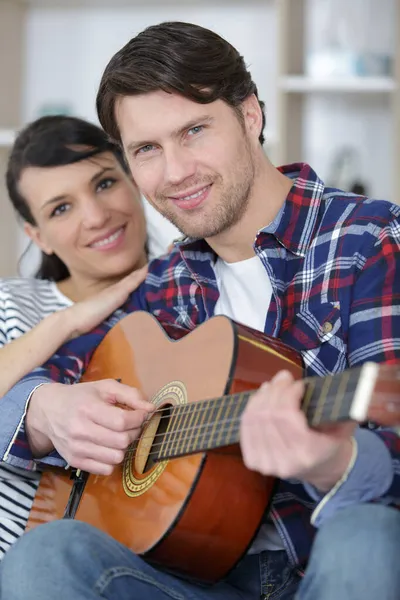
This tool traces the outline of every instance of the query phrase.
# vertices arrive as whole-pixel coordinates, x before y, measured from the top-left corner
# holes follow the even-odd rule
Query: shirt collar
[[[283,205],[273,221],[258,232],[257,240],[264,234],[272,234],[288,250],[297,255],[304,256],[314,237],[319,211],[325,188],[324,184],[309,165],[305,163],[294,163],[294,164],[277,167],[280,172],[293,180],[293,184]],[[214,253],[205,240],[184,237],[176,241],[181,251],[191,251],[214,255]]]
[[[272,223],[260,231],[273,234],[284,247],[296,255],[304,256],[314,237],[321,204],[325,188],[324,184],[309,165],[303,162],[279,167],[280,172],[293,180],[293,184],[280,211]]]

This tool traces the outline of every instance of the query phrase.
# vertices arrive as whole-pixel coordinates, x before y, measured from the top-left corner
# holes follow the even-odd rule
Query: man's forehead
[[[116,119],[125,145],[135,143],[138,138],[147,138],[151,139],[156,135],[172,135],[179,132],[179,128],[195,123],[197,119],[211,119],[215,113],[216,105],[219,101],[208,104],[204,104],[193,101],[178,94],[160,91],[120,98],[116,106]]]

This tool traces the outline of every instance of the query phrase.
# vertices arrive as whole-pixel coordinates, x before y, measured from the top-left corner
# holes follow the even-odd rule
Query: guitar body
[[[274,480],[247,469],[243,463],[238,445],[159,462],[148,468],[145,458],[149,445],[146,440],[152,432],[150,424],[147,434],[145,429],[133,455],[128,451],[124,463],[115,469],[111,477],[89,475],[74,517],[97,527],[150,562],[202,581],[214,582],[226,575],[241,558],[253,540],[269,504],[274,489]],[[278,341],[239,325],[222,316],[213,318],[190,333],[170,325],[165,326],[168,336],[152,316],[139,312],[123,318],[106,336],[96,351],[82,381],[94,381],[107,378],[119,379],[123,383],[137,388],[158,406],[184,404],[254,389],[285,367],[298,379],[302,376],[301,356]],[[73,483],[67,474],[54,469],[44,473],[29,519],[28,528],[63,517]],[[182,442],[185,443],[185,427],[182,427]],[[191,417],[194,422],[200,415]]]

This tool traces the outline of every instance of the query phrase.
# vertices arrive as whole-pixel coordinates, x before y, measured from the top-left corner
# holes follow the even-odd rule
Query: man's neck
[[[233,227],[214,237],[206,240],[220,258],[227,262],[238,262],[255,256],[253,246],[258,231],[270,224],[280,211],[293,184],[292,180],[281,173],[263,156],[260,163],[246,211],[241,218]]]

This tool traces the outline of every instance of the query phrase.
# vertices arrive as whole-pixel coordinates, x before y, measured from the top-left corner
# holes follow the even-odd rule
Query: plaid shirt
[[[264,266],[271,281],[273,292],[266,319],[265,333],[276,336],[302,353],[307,374],[323,375],[337,372],[366,361],[390,362],[400,358],[400,207],[387,202],[368,199],[327,188],[307,164],[294,164],[279,169],[295,181],[280,213],[273,223],[258,232],[253,249]],[[212,316],[219,295],[213,268],[215,255],[205,241],[186,240],[177,243],[172,253],[151,263],[146,281],[114,317],[90,333],[72,341],[61,349],[48,363],[25,378],[0,402],[0,420],[8,397],[14,409],[4,415],[9,426],[8,450],[5,457],[8,462],[28,468],[34,464],[24,432],[24,415],[27,399],[36,385],[49,380],[67,383],[77,382],[88,364],[95,348],[116,320],[135,309],[152,312],[159,321],[192,329]],[[300,564],[308,558],[315,530],[309,519],[317,502],[303,485],[297,482],[281,481],[274,498],[271,515],[283,539],[292,564]],[[383,440],[391,455],[394,475],[385,496],[380,501],[400,504],[400,441],[395,432],[383,428],[367,433],[389,454],[377,437]],[[54,452],[46,459],[48,463],[61,464]]]

